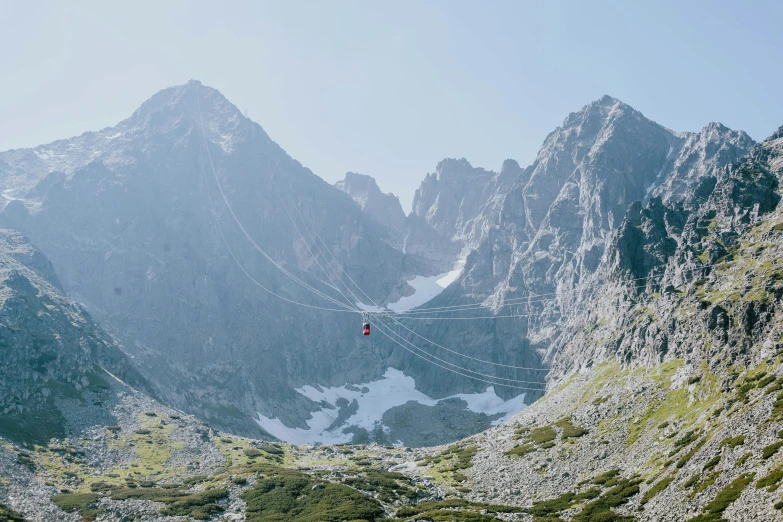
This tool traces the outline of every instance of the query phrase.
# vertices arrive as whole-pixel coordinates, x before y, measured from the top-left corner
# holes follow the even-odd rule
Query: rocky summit
[[[534,161],[526,168],[509,158],[497,172],[472,166],[466,159],[445,159],[425,176],[406,217],[396,196],[384,193],[372,177],[354,173],[332,186],[297,162],[215,90],[195,81],[163,90],[114,127],[29,149],[0,152],[0,521],[376,521],[718,521],[783,520],[783,311],[783,127],[761,143],[715,122],[694,133],[671,131],[615,98],[604,96],[569,115],[545,140]],[[361,336],[362,312],[369,314],[373,335]]]

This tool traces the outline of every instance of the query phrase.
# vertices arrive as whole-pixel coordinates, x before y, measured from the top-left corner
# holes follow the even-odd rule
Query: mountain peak
[[[244,118],[237,107],[230,102],[216,89],[203,85],[199,80],[191,80],[184,84],[163,89],[152,96],[139,107],[127,121],[130,123],[141,122],[156,113],[185,114],[192,117],[196,117],[200,114],[204,117],[208,116],[212,118],[219,116],[225,120],[238,120]]]
[[[405,225],[405,215],[398,198],[392,193],[383,193],[372,176],[351,172],[347,172],[344,179],[336,182],[335,186],[350,196],[357,203],[364,213],[385,227],[394,234],[401,232]]]

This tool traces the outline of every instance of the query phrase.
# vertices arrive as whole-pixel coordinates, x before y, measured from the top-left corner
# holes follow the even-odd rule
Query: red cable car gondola
[[[367,312],[363,312],[363,335],[365,336],[369,336],[370,334],[370,330],[369,313]]]

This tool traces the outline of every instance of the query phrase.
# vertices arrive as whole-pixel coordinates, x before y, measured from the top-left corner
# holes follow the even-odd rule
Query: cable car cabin
[[[362,328],[364,337],[365,336],[369,336],[370,334],[370,316],[369,312],[363,312],[362,314],[363,326]]]

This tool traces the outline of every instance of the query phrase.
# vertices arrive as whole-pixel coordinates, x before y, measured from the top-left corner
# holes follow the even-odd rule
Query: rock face
[[[405,253],[406,217],[398,197],[391,193],[386,194],[381,191],[374,178],[365,175],[348,172],[343,180],[336,182],[335,186],[349,195],[359,206],[364,214],[387,229],[394,242],[394,246]]]
[[[148,385],[111,338],[102,331],[83,310],[65,296],[49,261],[22,236],[14,231],[0,230],[0,363],[0,436],[21,443],[44,443],[52,437],[62,437],[79,431],[81,427],[102,423],[112,424],[109,408],[119,390],[128,388],[117,379],[149,392]]]
[[[464,256],[478,245],[491,225],[495,224],[499,210],[499,203],[522,172],[515,160],[506,160],[499,173],[473,167],[465,158],[460,159],[444,159],[437,166],[435,172],[427,175],[415,193],[412,211],[408,218],[408,228],[409,232],[408,251],[431,260],[442,271],[449,269],[456,260]]]
[[[317,406],[293,389],[306,384],[340,385],[371,380],[384,372],[382,356],[369,350],[366,341],[357,334],[360,318],[333,301],[354,305],[334,288],[350,284],[338,269],[331,252],[360,288],[377,301],[398,296],[415,261],[388,244],[386,229],[368,219],[348,195],[328,184],[288,156],[258,125],[247,119],[218,92],[195,81],[157,93],[126,120],[115,127],[27,150],[2,153],[0,175],[4,195],[14,198],[4,206],[0,222],[29,236],[50,258],[66,292],[81,303],[119,339],[166,402],[184,410],[197,412],[217,425],[257,436],[263,435],[253,419],[256,411],[299,426]],[[317,296],[307,286],[329,298]]]
[[[781,481],[779,448],[783,447],[783,345],[780,341],[783,307],[783,214],[779,184],[783,178],[783,128],[741,158],[688,188],[678,203],[653,197],[644,205],[635,202],[626,213],[591,281],[597,290],[580,301],[581,314],[566,319],[552,349],[553,367],[548,395],[508,423],[466,441],[478,446],[469,486],[476,501],[524,504],[557,496],[557,502],[539,504],[535,515],[583,520],[708,520],[782,520],[779,494],[775,493]],[[574,497],[593,487],[588,497],[600,497],[577,506]],[[606,490],[605,477],[614,475],[621,488]]]
[[[714,175],[716,170],[739,159],[749,152],[755,142],[743,131],[731,130],[719,123],[713,122],[704,127],[699,133],[684,133],[680,135],[684,139],[677,144],[670,155],[670,164],[665,165],[661,176],[650,194],[661,197],[664,202],[678,201],[703,178]]]
[[[331,389],[380,381],[389,368],[413,378],[424,403],[465,393],[496,393],[503,399],[539,396],[543,387],[542,370],[566,319],[580,312],[578,304],[595,289],[596,271],[633,201],[681,202],[681,207],[638,207],[636,223],[653,222],[661,211],[675,228],[699,195],[706,200],[716,167],[737,155],[750,143],[745,135],[712,124],[698,135],[673,133],[615,99],[605,97],[572,114],[546,139],[535,162],[526,169],[507,159],[498,173],[472,167],[466,160],[445,160],[421,183],[410,215],[404,219],[396,197],[382,194],[371,177],[350,174],[334,188],[287,155],[258,125],[243,117],[220,93],[195,81],[159,92],[118,126],[33,148],[0,153],[0,225],[24,232],[51,259],[64,291],[85,307],[124,347],[164,401],[236,433],[266,437],[259,422],[307,430],[319,414],[341,418],[343,407],[331,401],[310,399],[305,388]],[[374,317],[375,333],[370,340],[358,335],[359,318],[353,305],[390,304],[413,293],[413,278],[447,273],[457,260],[465,263],[460,278],[426,306],[479,305],[431,316]],[[656,226],[656,236],[629,238],[644,259],[640,271],[654,270],[658,257],[673,248],[670,230]],[[440,404],[437,411],[415,406],[383,418],[404,420],[420,410],[434,414],[456,406]],[[471,426],[486,428],[492,417],[471,409]],[[649,255],[646,243],[655,241],[662,253]]]
[[[495,217],[484,220],[489,225],[470,252],[460,279],[427,306],[483,304],[484,310],[451,312],[454,317],[490,315],[508,316],[501,320],[421,321],[419,333],[449,347],[468,340],[493,361],[525,367],[540,364],[530,350],[542,355],[555,353],[549,349],[561,333],[562,320],[580,312],[584,296],[596,291],[594,276],[629,208],[637,215],[633,228],[642,222],[641,207],[632,204],[660,195],[645,212],[665,214],[663,226],[682,227],[684,218],[675,208],[663,210],[660,199],[676,202],[708,181],[715,169],[743,154],[753,144],[747,136],[711,123],[698,135],[675,133],[651,121],[626,104],[607,96],[568,116],[560,127],[548,136],[531,167],[518,170],[510,187],[494,200]],[[536,374],[524,373],[504,377],[534,381]],[[676,246],[662,236],[660,248],[673,250]],[[522,352],[526,365],[509,362]],[[420,201],[435,202],[439,198],[418,196]],[[432,176],[424,186],[434,185]],[[423,215],[438,215],[428,210]],[[638,241],[627,235],[628,242]],[[429,207],[439,210],[434,202]]]

